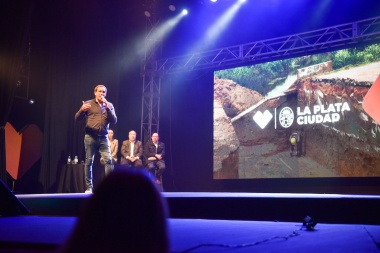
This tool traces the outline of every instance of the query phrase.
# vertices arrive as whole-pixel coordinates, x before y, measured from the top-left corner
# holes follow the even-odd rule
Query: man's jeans
[[[95,154],[96,151],[100,151],[99,152],[104,161],[105,167],[105,175],[107,175],[113,170],[113,166],[110,152],[110,148],[109,141],[107,136],[96,136],[85,134],[84,141],[85,151],[86,155],[85,166],[85,171],[86,189],[93,189],[93,180],[92,167]]]

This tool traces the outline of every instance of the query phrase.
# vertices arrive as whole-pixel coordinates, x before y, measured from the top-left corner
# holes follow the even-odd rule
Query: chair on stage
[[[164,191],[163,184],[163,179],[162,175],[157,176],[158,170],[158,168],[156,164],[155,167],[154,173],[150,170],[149,169],[147,165],[148,165],[149,161],[153,161],[153,159],[149,158],[143,158],[143,164],[145,164],[147,169],[151,174],[153,178],[153,179],[158,186],[160,191],[162,192]],[[159,182],[157,180],[158,178]]]

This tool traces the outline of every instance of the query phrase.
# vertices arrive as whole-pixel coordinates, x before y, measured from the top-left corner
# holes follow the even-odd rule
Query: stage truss
[[[145,39],[145,55],[141,66],[142,86],[141,135],[142,143],[146,143],[154,132],[159,132],[159,123],[160,101],[160,90],[162,78],[162,74],[159,73],[157,67],[157,61],[160,57],[161,41],[154,36],[154,33],[160,22],[160,20],[156,12],[158,3],[157,0],[146,0],[145,6],[146,10],[145,14],[146,16],[146,25],[147,35]]]
[[[370,44],[380,40],[380,17],[376,17],[349,23],[343,24],[326,28],[298,34],[248,43],[202,52],[181,56],[156,60],[157,53],[150,52],[151,58],[146,58],[145,63],[149,63],[143,70],[142,74],[143,78],[143,103],[142,134],[143,130],[150,136],[153,128],[158,132],[159,120],[159,105],[160,87],[163,76],[173,74],[208,69],[212,69],[216,70],[245,65],[265,62],[305,55],[336,50],[363,44]]]
[[[229,67],[270,61],[319,52],[329,51],[341,48],[346,48],[355,45],[365,43],[370,43],[380,39],[380,17],[373,18],[312,31],[278,38],[265,40],[239,45],[176,57],[158,60],[158,71],[167,74],[204,69],[220,69]]]

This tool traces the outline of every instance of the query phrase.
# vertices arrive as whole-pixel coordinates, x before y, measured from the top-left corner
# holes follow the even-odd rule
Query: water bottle
[[[76,156],[75,155],[73,163],[76,164],[78,164],[78,157]]]
[[[69,156],[68,155],[67,164],[71,164],[71,157]]]

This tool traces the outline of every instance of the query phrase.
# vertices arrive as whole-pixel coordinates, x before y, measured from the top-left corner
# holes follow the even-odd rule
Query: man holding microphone
[[[107,137],[109,125],[111,123],[116,124],[117,120],[117,117],[112,103],[106,100],[107,88],[103,85],[97,85],[94,90],[95,99],[83,101],[79,110],[75,115],[75,120],[77,121],[86,118],[84,143],[86,156],[85,163],[85,173],[86,189],[85,193],[93,193],[93,183],[92,168],[95,152],[98,151],[104,161],[105,169],[105,175],[106,175],[113,170],[113,164],[111,155],[109,142]]]

